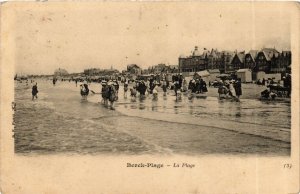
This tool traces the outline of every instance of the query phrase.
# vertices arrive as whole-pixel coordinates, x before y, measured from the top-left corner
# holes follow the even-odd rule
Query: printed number
[[[292,164],[284,164],[284,168],[291,169],[292,168]]]

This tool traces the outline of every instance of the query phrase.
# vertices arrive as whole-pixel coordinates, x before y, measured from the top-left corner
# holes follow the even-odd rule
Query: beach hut
[[[206,82],[209,82],[210,77],[210,73],[206,70],[202,71],[196,72],[194,74],[194,78],[197,79],[202,79]]]
[[[274,81],[278,81],[281,80],[281,73],[266,74],[265,72],[261,71],[260,71],[256,73],[256,77],[257,81],[259,78],[259,80],[266,79],[264,80],[273,79]]]
[[[242,80],[240,81],[245,83],[248,82],[252,82],[252,73],[250,69],[241,69],[237,70],[236,74],[238,79],[239,78]]]

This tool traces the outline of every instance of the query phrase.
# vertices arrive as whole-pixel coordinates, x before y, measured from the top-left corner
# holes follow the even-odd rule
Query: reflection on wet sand
[[[219,101],[216,97],[198,98],[194,97],[190,99],[188,95],[183,95],[180,101],[173,96],[171,90],[165,97],[161,91],[155,101],[151,95],[141,98],[124,97],[121,89],[115,111],[105,108],[101,103],[101,95],[90,95],[87,101],[81,101],[78,89],[73,84],[60,82],[54,87],[48,81],[39,81],[39,100],[31,101],[31,90],[16,82],[15,93],[16,110],[15,115],[15,152],[20,153],[56,153],[63,152],[87,154],[194,154],[251,154],[288,155],[290,151],[290,143],[288,139],[290,127],[290,104],[286,103],[262,102],[255,99],[241,99],[241,102],[232,102],[228,100]],[[91,84],[90,87],[96,91],[100,89],[98,84]],[[260,133],[260,129],[272,130],[272,135],[267,137],[269,131]],[[253,125],[253,133],[247,133],[246,128]]]

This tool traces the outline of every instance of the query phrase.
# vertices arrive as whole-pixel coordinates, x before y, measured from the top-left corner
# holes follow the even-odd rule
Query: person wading
[[[232,98],[232,99],[237,101],[236,90],[235,92],[234,84],[234,80],[231,80],[229,83],[229,88],[230,94]]]
[[[124,86],[124,97],[127,98],[128,85],[128,81],[126,80],[125,79]]]
[[[239,99],[242,94],[241,79],[239,79],[235,82],[234,86],[237,98],[238,102],[239,100]]]
[[[37,82],[34,86],[33,84],[32,91],[32,99],[33,101],[35,97],[37,99],[38,98],[37,93],[38,93]]]
[[[108,106],[108,96],[107,92],[108,94],[107,89],[107,81],[103,80],[101,83],[102,86],[101,91],[102,101],[105,106]]]
[[[108,99],[110,102],[110,107],[113,111],[115,109],[114,107],[114,103],[117,99],[117,93],[114,85],[113,82],[110,81],[108,84],[108,93],[109,99]]]
[[[145,98],[145,94],[147,89],[147,87],[144,81],[142,80],[139,84],[139,88],[138,86],[139,90],[138,88],[140,95],[140,99],[144,99]],[[153,92],[154,87],[152,90]]]
[[[83,84],[80,85],[80,93],[82,97],[82,100],[87,100],[87,97],[89,93],[89,89],[88,86],[87,81],[84,81]]]
[[[162,87],[164,94],[165,97],[167,93],[167,83],[165,79],[163,79],[162,82]]]

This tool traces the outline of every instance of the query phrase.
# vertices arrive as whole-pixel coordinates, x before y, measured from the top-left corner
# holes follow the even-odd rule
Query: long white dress
[[[235,89],[232,83],[230,83],[229,87],[230,93],[231,91],[232,96],[236,97],[236,94]]]

